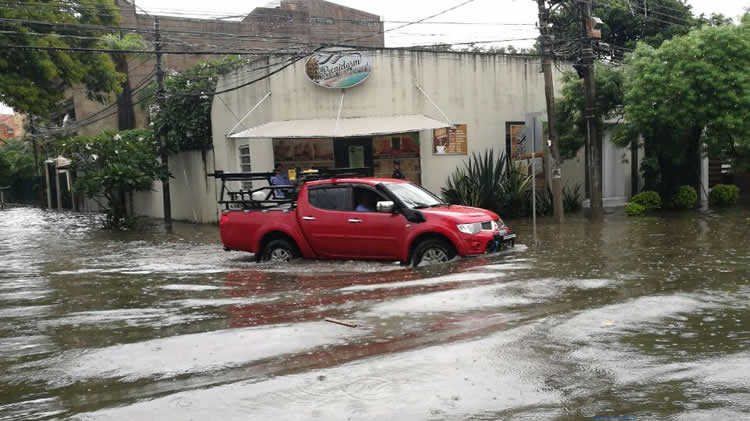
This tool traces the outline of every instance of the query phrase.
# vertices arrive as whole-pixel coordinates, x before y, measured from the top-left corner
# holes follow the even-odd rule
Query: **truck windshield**
[[[410,183],[390,183],[386,186],[407,206],[413,209],[417,209],[448,205],[432,193],[421,187]]]

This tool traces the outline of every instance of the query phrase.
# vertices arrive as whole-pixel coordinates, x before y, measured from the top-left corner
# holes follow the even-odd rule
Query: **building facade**
[[[7,140],[12,138],[23,137],[25,133],[23,123],[23,115],[17,113],[15,114],[0,114],[0,140]]]
[[[217,60],[227,55],[195,54],[169,54],[169,51],[195,51],[228,50],[244,52],[291,49],[306,45],[312,45],[345,43],[358,46],[384,47],[383,23],[379,16],[322,0],[282,0],[272,6],[256,8],[241,21],[186,18],[170,16],[158,16],[162,35],[164,55],[162,64],[165,71],[179,71],[206,60]],[[70,114],[81,124],[77,131],[79,135],[93,135],[107,129],[126,129],[119,124],[119,103],[103,104],[88,99],[84,87],[76,86],[68,91]],[[130,55],[124,68],[119,70],[127,73],[132,97],[129,102],[137,102],[138,92],[154,78],[155,66],[155,57],[151,55]],[[153,41],[154,16],[140,13],[132,0],[114,0],[120,11],[122,28],[137,29],[142,37],[148,41]],[[136,105],[132,109],[134,127],[146,127],[148,122],[146,112]]]
[[[234,171],[271,171],[277,163],[289,168],[332,167],[371,167],[377,176],[391,176],[393,160],[400,160],[403,173],[409,179],[439,194],[449,175],[474,153],[492,149],[497,153],[523,146],[519,136],[527,114],[545,111],[544,81],[538,57],[387,49],[354,51],[362,58],[338,58],[337,69],[354,68],[352,72],[344,75],[324,69],[317,70],[332,77],[320,81],[308,62],[303,60],[260,82],[221,94],[213,103],[212,113],[213,149],[204,155],[199,152],[186,152],[170,158],[170,168],[174,178],[171,184],[173,218],[198,222],[215,222],[219,218],[216,181],[208,175],[215,170]],[[161,193],[157,184],[156,191],[137,193],[136,213],[158,217],[162,215]],[[583,185],[583,166],[574,161],[563,167],[564,182]],[[238,86],[247,76],[241,71],[221,78],[217,90]],[[325,87],[355,80],[353,88]],[[266,70],[259,70],[257,76],[262,76]]]

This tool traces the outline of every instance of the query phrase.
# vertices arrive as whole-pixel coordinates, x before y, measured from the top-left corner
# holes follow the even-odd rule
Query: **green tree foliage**
[[[631,131],[643,134],[646,152],[650,160],[644,173],[648,185],[657,186],[663,197],[672,197],[680,185],[698,185],[698,152],[701,141],[714,156],[721,154],[735,158],[750,147],[750,120],[746,117],[750,106],[750,33],[750,19],[747,14],[742,24],[703,28],[664,43],[658,50],[642,43],[635,51],[626,70],[625,99],[626,117]]]
[[[575,72],[564,72],[563,77],[562,97],[557,99],[558,125],[560,140],[560,152],[562,160],[573,158],[584,143],[586,135],[586,125],[584,117],[585,100],[582,81]],[[597,65],[595,74],[596,82],[596,103],[598,116],[597,121],[598,127],[603,127],[603,119],[621,120],[623,111],[622,106],[624,94],[623,88],[624,80],[624,73],[622,69],[604,65]],[[604,131],[598,130],[600,142]]]
[[[118,109],[118,126],[119,130],[127,130],[135,128],[136,124],[130,82],[126,76],[121,85],[121,91],[117,97]],[[150,49],[150,45],[137,34],[127,34],[123,37],[122,34],[108,34],[103,37],[106,48],[116,50],[146,50]],[[116,70],[120,73],[127,75],[129,72],[128,58],[133,55],[119,52],[111,54],[115,64]]]
[[[212,145],[211,124],[211,110],[216,84],[220,76],[246,65],[248,61],[233,57],[228,57],[222,60],[213,62],[204,62],[185,70],[178,74],[172,75],[165,78],[166,96],[160,105],[156,93],[156,85],[152,84],[143,90],[139,99],[144,108],[150,111],[153,132],[165,135],[171,152],[190,150],[203,150],[210,149]]]
[[[78,175],[73,190],[97,201],[107,212],[107,226],[111,228],[121,228],[127,226],[128,222],[125,197],[130,192],[150,190],[154,181],[166,177],[157,158],[157,142],[149,129],[136,129],[122,132],[106,131],[94,136],[79,136],[63,141],[60,146],[63,155],[71,158]],[[103,197],[107,203],[98,202]]]
[[[119,93],[124,76],[116,71],[112,59],[106,54],[91,52],[52,51],[32,49],[0,48],[0,100],[20,112],[43,116],[58,110],[66,88],[78,83],[82,83],[91,99],[103,102],[111,99],[111,93]],[[119,19],[118,9],[114,5],[112,0],[74,0],[62,2],[40,2],[36,0],[18,0],[0,8],[0,44],[42,47],[102,48],[101,31],[70,27],[61,24],[116,25]],[[31,22],[54,22],[61,25],[51,26]]]
[[[602,1],[593,3],[592,15],[600,18],[604,23],[602,27],[602,38],[595,50],[600,57],[621,58],[625,55],[622,50],[610,48],[613,47],[635,48],[637,42],[642,41],[657,48],[664,41],[676,36],[687,34],[692,27],[700,25],[701,21],[693,16],[690,5],[684,0],[629,0],[628,2]],[[552,3],[562,3],[551,16],[553,25],[552,30],[556,40],[573,40],[581,38],[581,18],[576,2],[568,2],[552,1]],[[646,12],[646,6],[650,12],[650,16]]]
[[[0,187],[10,187],[12,191],[19,192],[24,188],[23,184],[29,180],[35,174],[33,162],[33,153],[28,143],[18,138],[14,138],[6,141],[0,140]]]

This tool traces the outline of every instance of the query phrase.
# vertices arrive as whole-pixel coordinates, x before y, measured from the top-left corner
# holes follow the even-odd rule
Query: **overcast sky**
[[[521,41],[519,39],[536,37],[537,32],[533,25],[537,19],[537,6],[534,0],[476,0],[471,3],[433,19],[433,21],[452,21],[476,23],[472,25],[454,25],[426,24],[412,25],[399,30],[386,33],[386,46],[399,46],[477,41],[504,40],[515,40],[503,44],[512,44],[516,46],[533,46],[534,40]],[[336,3],[380,15],[384,21],[415,21],[461,3],[461,0],[333,0]],[[254,7],[268,4],[269,0],[215,0],[211,2],[210,12],[206,12],[206,2],[197,0],[136,0],[137,4],[144,9],[156,12],[166,12],[170,10],[193,10],[210,14],[248,14]],[[741,15],[744,9],[750,6],[750,0],[688,0],[695,13],[720,13],[735,18]],[[527,26],[504,26],[497,23],[531,24]],[[386,29],[397,27],[399,23],[386,23]],[[627,0],[610,0],[611,3],[627,4]],[[669,10],[662,9],[658,12],[669,14]],[[660,14],[660,18],[669,18]]]
[[[537,2],[530,0],[476,0],[471,3],[433,19],[439,22],[462,22],[471,24],[419,24],[386,33],[386,46],[401,46],[484,41],[511,40],[494,45],[532,46],[535,41],[522,39],[536,37],[538,33],[534,25],[537,19]],[[402,24],[388,21],[415,21],[462,3],[460,0],[336,0],[336,3],[380,15],[386,22],[386,30]],[[209,3],[202,0],[135,0],[138,6],[152,13],[185,16],[186,12],[193,17],[211,17],[248,14],[253,8],[269,4],[269,0],[213,0]],[[741,16],[746,8],[750,7],[750,0],[687,0],[696,14],[720,13],[735,18]],[[0,103],[0,114],[12,111]],[[615,3],[627,4],[627,0],[609,0]],[[527,24],[525,25],[502,25],[509,24]],[[668,9],[659,12],[669,13]],[[661,14],[660,18],[669,19]]]

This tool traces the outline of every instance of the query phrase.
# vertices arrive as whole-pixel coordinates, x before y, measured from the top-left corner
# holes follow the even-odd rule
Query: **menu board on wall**
[[[528,143],[526,142],[525,123],[522,122],[508,123],[508,131],[510,138],[511,156],[515,159],[521,159],[520,157],[530,152],[528,149]]]
[[[433,131],[434,135],[433,142],[433,154],[438,155],[454,155],[459,154],[463,155],[467,154],[467,125],[463,124],[458,124],[451,128],[436,129]]]

